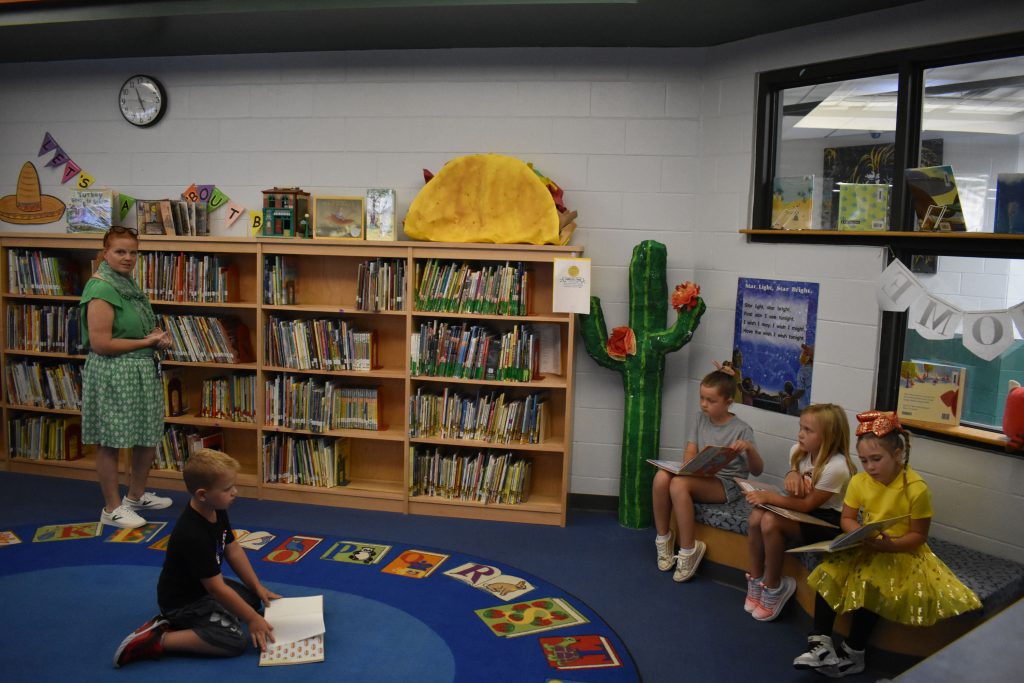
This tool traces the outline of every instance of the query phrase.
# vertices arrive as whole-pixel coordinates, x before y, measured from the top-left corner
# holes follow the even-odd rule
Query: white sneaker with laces
[[[748,613],[752,613],[761,602],[763,589],[763,585],[760,578],[754,578],[748,573],[746,574],[747,584],[747,592],[744,604],[744,610]]]
[[[132,509],[123,504],[108,513],[105,509],[101,509],[101,524],[106,525],[129,529],[134,529],[146,525],[146,520],[139,515]]]
[[[670,529],[667,540],[659,541],[656,536],[655,542],[657,553],[657,563],[660,571],[668,571],[675,565],[674,546],[674,535]]]
[[[793,664],[796,669],[812,669],[819,670],[823,667],[836,666],[839,662],[831,637],[823,635],[812,635],[807,638],[809,650],[795,658]]]
[[[170,506],[173,502],[171,498],[158,496],[151,492],[145,492],[137,501],[130,499],[126,494],[122,501],[122,506],[135,511],[144,510],[153,510],[164,509]]]
[[[676,557],[676,569],[673,575],[673,579],[677,582],[685,582],[692,578],[696,571],[706,551],[706,544],[700,540],[696,540],[693,552],[687,555],[681,548]]]
[[[863,672],[865,668],[865,652],[852,649],[844,642],[837,653],[837,663],[833,666],[828,666],[817,669],[818,672],[832,678],[838,678]]]

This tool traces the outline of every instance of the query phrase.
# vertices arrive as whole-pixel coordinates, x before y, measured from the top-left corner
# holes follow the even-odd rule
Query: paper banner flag
[[[967,312],[963,313],[963,345],[975,355],[987,361],[995,359],[1012,344],[1014,339],[1012,318],[1006,310],[992,310],[990,311]]]
[[[963,315],[962,311],[950,305],[941,299],[925,292],[911,304],[908,321],[908,325],[919,333],[922,337],[932,340],[952,339],[962,320]]]
[[[84,170],[79,173],[76,185],[79,189],[85,189],[92,185],[95,181],[95,178],[90,175]]]
[[[197,187],[195,183],[194,183],[181,193],[181,198],[184,200],[193,202],[198,201],[198,194]]]
[[[82,170],[76,163],[69,159],[66,164],[61,182],[63,184],[67,183],[71,178],[75,178]]]
[[[214,189],[214,185],[197,185],[196,188],[199,202],[208,202],[213,193]]]
[[[901,261],[895,259],[880,276],[876,293],[880,308],[885,311],[905,311],[925,290]]]
[[[251,233],[254,235],[259,235],[263,227],[263,216],[261,211],[250,211],[250,223]]]
[[[58,147],[55,154],[51,160],[47,162],[46,167],[55,168],[68,162],[70,159],[66,153],[59,147]]]
[[[1023,302],[1011,308],[1007,311],[1014,322],[1020,335],[1024,337],[1024,302]]]
[[[227,204],[227,211],[226,226],[229,227],[245,212],[245,207],[242,206],[230,200]]]
[[[219,188],[214,187],[211,195],[207,203],[207,208],[208,212],[212,212],[219,208],[229,201],[229,197],[219,190]]]
[[[41,156],[48,152],[59,148],[59,145],[49,132],[46,132],[41,147],[37,156]]]
[[[122,193],[119,196],[119,210],[120,220],[123,222],[127,216],[129,211],[135,202],[135,198]]]

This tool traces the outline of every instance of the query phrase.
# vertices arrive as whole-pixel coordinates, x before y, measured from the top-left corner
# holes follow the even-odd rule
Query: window
[[[758,80],[757,139],[752,227],[766,228],[779,218],[779,187],[792,178],[814,176],[810,225],[800,232],[750,230],[750,241],[870,244],[890,247],[891,253],[909,267],[925,289],[963,311],[1006,310],[1024,300],[1024,258],[1024,247],[1024,34],[1014,34],[760,73]],[[939,438],[996,443],[1009,379],[1024,371],[1024,341],[1017,329],[1012,344],[992,361],[984,361],[964,348],[961,329],[950,339],[934,339],[917,331],[907,313],[884,313],[875,405],[882,410],[896,408],[901,360],[922,360],[968,367],[962,424],[990,431],[985,439],[954,434]],[[840,196],[852,197],[842,183],[868,184],[884,188],[888,193],[883,223],[853,225],[852,229],[874,228],[869,232],[852,232],[848,215],[839,216]],[[957,239],[936,239],[920,230],[965,230]],[[955,180],[957,203],[949,199],[949,168]],[[927,189],[929,201],[922,206],[916,185]],[[914,167],[940,167],[923,173],[907,173]]]

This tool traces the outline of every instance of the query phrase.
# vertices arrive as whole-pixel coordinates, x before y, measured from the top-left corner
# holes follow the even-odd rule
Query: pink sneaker
[[[755,607],[752,616],[759,621],[771,621],[778,617],[786,603],[796,590],[796,580],[792,577],[783,576],[777,589],[763,587],[761,593],[761,604]]]
[[[754,612],[755,608],[761,605],[763,585],[760,578],[754,578],[748,573],[746,574],[747,584],[747,592],[744,604],[744,610],[748,613]]]

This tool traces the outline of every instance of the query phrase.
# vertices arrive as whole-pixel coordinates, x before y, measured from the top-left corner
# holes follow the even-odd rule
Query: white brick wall
[[[315,193],[352,194],[374,185],[397,188],[401,215],[422,183],[421,168],[438,169],[446,160],[465,153],[495,151],[529,159],[563,186],[568,204],[581,212],[577,239],[594,262],[594,293],[601,296],[609,328],[627,322],[627,268],[632,246],[647,238],[669,245],[669,285],[689,278],[700,282],[709,310],[690,345],[667,359],[661,456],[678,457],[695,402],[696,381],[731,348],[736,282],[739,275],[820,281],[819,333],[814,400],[841,402],[852,414],[872,400],[878,317],[872,281],[882,267],[879,249],[809,246],[749,245],[736,231],[749,223],[755,77],[760,70],[1013,30],[999,4],[982,0],[965,12],[960,2],[936,0],[708,49],[487,49],[206,56],[0,65],[0,191],[12,193],[19,167],[27,160],[37,161],[44,192],[66,198],[68,188],[35,157],[46,130],[98,181],[138,197],[171,197],[193,182],[215,183],[234,200],[251,208],[261,205],[260,189],[294,183]],[[1024,560],[1024,546],[1005,520],[1021,517],[1024,466],[1017,460],[961,447],[922,443],[914,459],[936,490],[936,530],[970,545]],[[620,377],[594,364],[578,344],[572,492],[617,495],[623,399]],[[151,130],[132,130],[117,113],[116,92],[125,78],[139,72],[155,74],[169,90],[170,108],[164,120]],[[736,411],[754,426],[771,475],[779,475],[796,431],[796,419],[739,406]],[[241,223],[223,234],[245,234]]]

